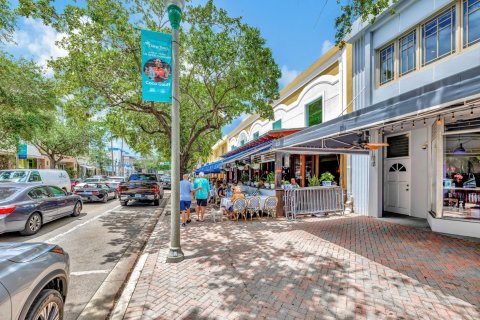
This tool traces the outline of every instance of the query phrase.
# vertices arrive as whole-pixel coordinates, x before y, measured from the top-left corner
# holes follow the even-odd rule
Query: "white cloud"
[[[322,49],[321,53],[322,55],[329,51],[334,45],[332,42],[328,40],[324,40],[324,42],[322,44]]]
[[[279,84],[281,88],[285,87],[287,85],[295,79],[299,74],[300,73],[296,70],[291,70],[285,65],[283,65],[281,69],[281,77],[279,80]]]
[[[25,50],[25,53],[35,60],[39,65],[45,68],[47,75],[52,75],[53,71],[47,67],[48,60],[65,56],[69,53],[57,45],[56,42],[61,41],[67,34],[57,32],[51,27],[44,25],[40,20],[36,20],[31,18],[23,19],[24,29],[15,32],[14,39],[19,49]]]

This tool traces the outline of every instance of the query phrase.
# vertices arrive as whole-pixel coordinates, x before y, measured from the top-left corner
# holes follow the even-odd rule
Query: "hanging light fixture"
[[[401,131],[403,131],[404,130],[403,123],[402,121],[401,126]]]
[[[473,106],[471,109],[470,115],[472,118],[474,114],[473,110]]]
[[[442,122],[439,114],[437,121],[437,125],[441,125]]]
[[[455,115],[453,111],[452,114],[452,121],[455,121]]]
[[[424,117],[423,122],[423,124],[426,125],[426,119]]]
[[[413,119],[412,126],[413,127],[415,127],[415,121]]]
[[[465,148],[464,148],[462,143],[460,143],[459,147],[458,147],[454,150],[453,154],[465,154],[466,152]]]

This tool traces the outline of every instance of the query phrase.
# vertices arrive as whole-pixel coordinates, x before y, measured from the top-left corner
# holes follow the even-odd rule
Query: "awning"
[[[220,173],[220,172],[222,161],[217,161],[215,162],[209,163],[202,166],[194,172],[197,174],[201,172],[206,173],[204,174],[216,173]]]
[[[228,158],[244,152],[264,144],[270,141],[284,137],[293,134],[302,130],[304,128],[292,128],[290,129],[282,129],[272,130],[253,140],[247,143],[246,144],[228,152],[223,155],[224,161]]]
[[[479,66],[424,86],[370,106],[315,126],[310,127],[299,132],[275,141],[272,149],[295,152],[293,148],[305,150],[315,150],[323,152],[348,153],[366,152],[362,150],[352,151],[351,146],[339,144],[335,140],[351,143],[358,138],[357,132],[363,130],[407,117],[416,116],[436,112],[441,108],[445,108],[448,104],[461,103],[466,99],[480,95],[480,66]]]
[[[222,161],[224,164],[229,163],[231,163],[241,159],[249,157],[252,155],[261,153],[270,150],[272,145],[272,141],[268,141],[261,144],[243,151],[239,153],[226,158]]]

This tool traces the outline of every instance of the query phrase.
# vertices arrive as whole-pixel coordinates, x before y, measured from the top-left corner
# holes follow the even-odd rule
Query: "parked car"
[[[80,196],[68,193],[56,186],[46,185],[34,185],[26,183],[4,183],[0,185],[0,233],[18,231],[23,235],[31,235],[37,233],[44,224],[65,216],[70,215],[74,217],[80,215],[83,205]]]
[[[93,183],[104,182],[108,180],[100,177],[90,177],[92,178],[87,178],[82,181],[82,183]]]
[[[164,189],[171,189],[171,177],[169,176],[162,176],[161,178],[162,184]]]
[[[111,199],[116,199],[118,196],[118,190],[104,183],[87,183],[80,186],[75,187],[73,193],[80,196],[82,200],[92,202],[98,201],[107,202]]]
[[[39,243],[0,243],[0,316],[1,320],[34,319],[63,319],[63,312],[69,284],[69,255],[61,248],[53,244]]]
[[[49,185],[53,185],[65,190],[66,191],[71,191],[71,184],[70,179],[68,174],[65,170],[49,169],[12,169],[10,170],[0,170],[0,182],[12,182],[45,184]]]
[[[118,191],[121,205],[126,206],[130,200],[136,200],[142,202],[151,202],[158,207],[161,198],[163,198],[164,192],[163,188],[161,184],[159,176],[155,174],[139,173],[134,173],[129,176],[126,182],[119,183]]]
[[[110,176],[112,177],[108,177],[108,180],[104,182],[110,186],[110,187],[115,189],[118,190],[118,187],[120,183],[125,181],[125,179],[126,178],[122,177]]]

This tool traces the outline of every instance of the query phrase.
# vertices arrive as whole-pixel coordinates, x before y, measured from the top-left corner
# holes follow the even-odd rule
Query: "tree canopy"
[[[0,134],[2,138],[0,141],[0,148],[15,150],[19,140],[29,140],[35,135],[49,127],[53,118],[55,107],[58,101],[56,97],[54,84],[51,80],[44,77],[41,69],[32,62],[24,59],[16,60],[10,56],[0,51],[0,68],[1,72],[0,83]]]
[[[57,79],[62,82],[65,94],[73,95],[72,106],[76,102],[83,107],[75,109],[90,113],[98,112],[107,113],[107,119],[116,119],[110,123],[112,132],[121,129],[129,145],[139,152],[155,148],[168,157],[170,152],[170,104],[143,101],[141,95],[141,76],[140,36],[139,29],[144,28],[156,31],[171,32],[164,17],[164,10],[157,0],[136,0],[132,2],[122,2],[111,0],[86,0],[84,6],[67,5],[64,11],[51,14],[45,20],[45,7],[35,7],[35,1],[22,0],[23,6],[19,9],[24,15],[38,17],[68,35],[58,44],[68,51],[68,55],[51,61],[50,65],[54,68]],[[225,10],[217,8],[211,0],[203,6],[187,6],[184,13],[184,21],[180,36],[181,46],[180,52],[181,68],[180,88],[181,92],[181,166],[182,172],[192,166],[199,156],[206,156],[210,148],[221,135],[221,128],[243,113],[256,112],[267,118],[272,116],[271,104],[277,96],[280,72],[258,29],[243,23],[241,18],[230,17]]]
[[[394,3],[399,0],[355,0],[351,1],[337,0],[337,2],[341,7],[342,14],[335,19],[335,24],[336,34],[335,36],[336,44],[342,46],[345,38],[350,32],[353,24],[359,17],[363,22],[367,21],[370,23],[374,23],[377,17]],[[390,13],[394,12],[392,9]]]

